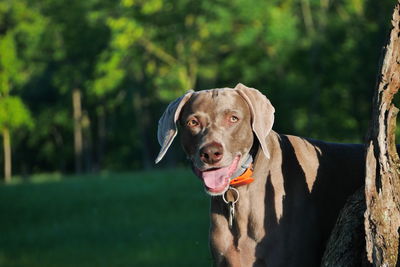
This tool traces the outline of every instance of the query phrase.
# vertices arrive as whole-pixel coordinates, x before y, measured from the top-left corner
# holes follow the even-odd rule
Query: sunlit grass
[[[41,183],[54,182],[58,182],[62,180],[63,176],[61,173],[51,173],[37,174],[30,177],[26,177],[16,176],[12,177],[11,181],[7,183],[9,184],[7,185],[18,185],[22,183]]]
[[[19,178],[9,185],[0,185],[0,230],[0,266],[210,266],[211,262],[208,247],[208,198],[204,193],[200,184],[189,171],[183,170],[146,172],[73,176],[64,177],[58,174],[50,174],[35,176],[28,180]]]

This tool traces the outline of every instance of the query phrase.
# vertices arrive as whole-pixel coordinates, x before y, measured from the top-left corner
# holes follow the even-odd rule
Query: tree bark
[[[326,267],[352,267],[369,266],[366,255],[365,245],[364,215],[366,208],[364,190],[364,188],[360,188],[357,192],[348,199],[339,216],[326,247],[321,266]]]
[[[392,103],[394,95],[398,92],[400,85],[400,2],[398,2],[393,12],[392,23],[393,28],[388,42],[384,49],[385,53],[378,82],[373,101],[373,111],[369,134],[367,138],[366,177],[365,193],[367,209],[365,213],[366,248],[369,262],[376,266],[396,266],[398,258],[399,235],[400,219],[400,182],[399,178],[400,166],[400,161],[396,149],[395,139],[396,121],[398,110]]]
[[[8,128],[4,128],[3,131],[3,140],[4,160],[4,178],[6,183],[11,181],[12,169],[12,163],[11,144],[10,133]]]
[[[72,93],[73,114],[74,126],[74,145],[75,167],[75,172],[77,173],[81,173],[82,171],[82,157],[83,145],[82,122],[82,114],[81,97],[81,93],[80,89],[75,88]]]

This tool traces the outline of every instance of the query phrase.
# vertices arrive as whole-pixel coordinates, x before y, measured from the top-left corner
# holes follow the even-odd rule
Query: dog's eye
[[[231,116],[230,118],[230,122],[235,123],[239,121],[239,118],[235,116]]]
[[[199,126],[199,122],[195,119],[191,119],[187,122],[187,126],[193,128],[191,127],[195,127]]]

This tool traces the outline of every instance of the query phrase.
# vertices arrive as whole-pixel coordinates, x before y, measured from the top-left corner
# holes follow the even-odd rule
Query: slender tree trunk
[[[12,169],[12,161],[11,146],[10,133],[8,128],[4,128],[3,131],[3,139],[4,159],[4,178],[6,183],[11,181]]]
[[[314,20],[313,19],[310,5],[309,0],[301,0],[301,7],[304,23],[306,30],[307,34],[309,35],[313,35],[315,32]]]
[[[105,108],[101,107],[97,113],[97,129],[98,133],[97,134],[98,139],[96,153],[97,151],[97,157],[96,161],[97,161],[96,167],[97,171],[102,169],[103,160],[105,151],[106,139],[106,117]]]
[[[368,260],[375,266],[396,266],[398,260],[400,215],[400,161],[396,149],[395,139],[396,121],[398,110],[392,103],[394,95],[398,92],[400,85],[400,4],[399,1],[394,10],[392,21],[393,28],[391,32],[389,41],[384,49],[385,54],[382,65],[378,83],[373,100],[373,108],[372,121],[368,138],[368,144],[366,164],[366,183],[365,192],[367,208],[365,215],[366,245]]]
[[[85,172],[89,172],[93,171],[92,154],[93,154],[92,147],[93,149],[92,140],[91,121],[89,116],[87,112],[83,112],[82,115],[81,128],[82,126],[82,135],[83,139],[82,142],[83,150],[82,154],[83,166],[83,171]]]
[[[77,173],[81,173],[82,171],[82,157],[83,145],[82,122],[82,114],[81,97],[81,93],[80,89],[75,88],[72,93],[73,114],[74,124],[74,145],[75,167],[75,172]]]

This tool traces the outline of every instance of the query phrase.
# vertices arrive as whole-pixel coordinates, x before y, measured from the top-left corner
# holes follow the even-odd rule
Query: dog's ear
[[[176,123],[179,118],[180,113],[184,105],[190,98],[194,91],[190,90],[184,95],[176,99],[170,103],[161,117],[158,124],[158,130],[157,135],[159,144],[161,145],[161,149],[155,161],[156,165],[163,158],[168,149],[172,143],[177,134],[177,125]]]
[[[242,96],[249,106],[250,108],[252,119],[252,129],[260,143],[262,149],[267,159],[271,157],[270,156],[267,146],[266,142],[266,138],[272,129],[273,124],[274,120],[274,115],[275,109],[265,95],[264,95],[259,91],[253,88],[246,87],[244,84],[239,83],[234,89]]]

